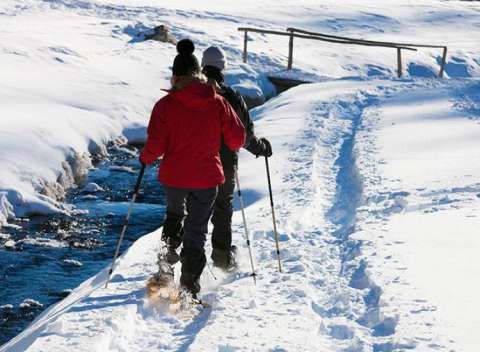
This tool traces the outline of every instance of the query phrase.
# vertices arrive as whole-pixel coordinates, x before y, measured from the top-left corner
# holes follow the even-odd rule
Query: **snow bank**
[[[276,95],[276,89],[265,74],[260,74],[246,64],[240,64],[235,67],[229,67],[225,72],[225,83],[238,91],[245,99],[248,106],[258,106],[263,104],[267,100]]]
[[[8,219],[13,217],[14,216],[13,209],[12,205],[9,203],[7,195],[8,195],[7,192],[0,192],[0,226],[6,224]]]
[[[67,189],[82,183],[90,167],[92,156],[101,157],[106,155],[106,144],[116,140],[123,134],[131,144],[144,143],[151,107],[164,94],[159,88],[168,88],[171,62],[176,53],[174,45],[150,42],[128,44],[128,35],[121,31],[139,18],[116,18],[115,10],[92,3],[87,6],[83,2],[73,1],[26,1],[22,8],[9,2],[2,5],[0,14],[5,31],[5,39],[0,47],[2,66],[15,68],[11,70],[3,70],[0,75],[0,94],[2,98],[0,132],[3,136],[0,140],[0,190],[1,194],[0,225],[11,219],[39,214],[70,213],[71,209],[61,203]],[[264,77],[246,65],[228,75],[244,93],[260,101],[273,94]],[[199,36],[197,55],[209,44]],[[187,36],[187,31],[176,31],[177,36]],[[29,28],[43,29],[33,31]]]

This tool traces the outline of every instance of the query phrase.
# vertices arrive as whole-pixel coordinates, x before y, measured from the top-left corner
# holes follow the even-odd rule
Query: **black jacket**
[[[258,138],[254,135],[254,124],[250,117],[248,109],[242,96],[236,91],[230,87],[223,84],[219,84],[220,89],[218,93],[222,95],[231,105],[244,125],[246,132],[246,138],[244,148],[254,155],[258,155],[262,150],[262,145]],[[234,168],[238,163],[238,157],[237,152],[230,150],[222,140],[220,151],[221,162],[225,173],[233,172]]]

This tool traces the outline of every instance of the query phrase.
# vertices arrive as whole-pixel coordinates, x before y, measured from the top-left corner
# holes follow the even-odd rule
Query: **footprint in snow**
[[[348,326],[344,325],[331,325],[327,328],[329,328],[329,334],[334,338],[340,340],[344,340],[351,339],[355,336],[353,332]]]
[[[303,272],[305,271],[305,267],[301,264],[298,264],[292,267],[288,270],[288,273],[298,273]]]

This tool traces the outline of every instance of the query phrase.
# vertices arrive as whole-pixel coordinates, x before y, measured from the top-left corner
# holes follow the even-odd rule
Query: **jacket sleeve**
[[[140,161],[145,164],[150,164],[156,161],[158,157],[162,156],[165,152],[168,140],[168,132],[166,124],[166,118],[162,103],[158,102],[154,107],[152,112],[147,131],[147,140],[145,145],[140,154]]]
[[[254,125],[251,119],[248,108],[241,94],[229,87],[225,87],[227,95],[227,99],[235,110],[245,128],[246,136],[245,142],[243,148],[247,149],[251,153],[255,155],[260,154],[263,149],[263,147],[259,139],[255,136],[254,129]]]
[[[223,139],[228,148],[235,151],[240,149],[244,145],[246,136],[245,129],[241,121],[234,110],[230,105],[224,98],[220,98],[221,100],[221,110],[220,112],[222,124],[222,131]]]

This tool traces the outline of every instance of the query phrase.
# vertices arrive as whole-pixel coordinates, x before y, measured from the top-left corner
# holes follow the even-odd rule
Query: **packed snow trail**
[[[159,232],[143,237],[120,260],[108,290],[96,289],[59,316],[50,317],[48,312],[38,319],[43,331],[28,349],[32,351],[54,348],[67,350],[74,346],[79,350],[100,351],[139,351],[151,348],[166,350],[210,350],[223,347],[232,349],[257,350],[281,348],[289,350],[301,347],[315,352],[321,346],[326,350],[339,350],[339,346],[343,348],[361,348],[372,345],[370,330],[352,319],[351,315],[360,317],[365,309],[360,294],[349,286],[349,278],[344,274],[343,249],[335,235],[337,225],[329,221],[327,214],[335,203],[338,185],[338,160],[347,149],[342,147],[353,133],[364,107],[371,105],[373,95],[383,95],[383,83],[338,81],[293,89],[253,112],[259,131],[276,131],[270,134],[276,153],[271,161],[276,207],[278,212],[282,259],[286,273],[277,273],[274,242],[266,183],[262,162],[242,153],[239,172],[244,184],[247,207],[247,218],[251,227],[259,275],[256,288],[252,284],[245,247],[241,252],[243,258],[240,272],[220,283],[212,281],[207,271],[203,275],[204,299],[213,305],[188,324],[149,308],[145,296],[145,282],[156,268],[156,255],[158,251]],[[234,227],[237,244],[242,244],[240,214],[236,211]],[[9,346],[22,342],[21,336]],[[24,343],[30,339],[27,328]]]

